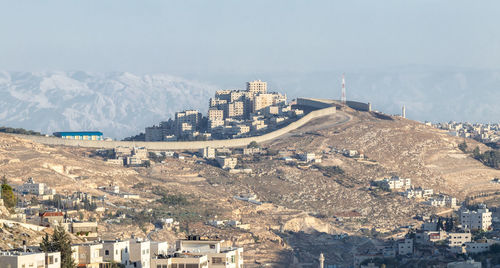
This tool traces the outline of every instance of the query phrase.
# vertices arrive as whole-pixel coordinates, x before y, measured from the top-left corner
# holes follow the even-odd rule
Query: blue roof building
[[[103,133],[98,131],[81,131],[77,132],[57,132],[53,133],[54,136],[59,137],[65,139],[86,140],[103,140]]]

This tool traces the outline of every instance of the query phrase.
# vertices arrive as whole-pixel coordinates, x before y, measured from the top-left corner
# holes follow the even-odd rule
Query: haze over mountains
[[[124,72],[116,73],[95,74],[84,72],[0,72],[0,79],[0,124],[13,127],[21,127],[51,134],[53,131],[100,130],[107,136],[119,138],[137,134],[144,131],[144,127],[153,125],[172,116],[176,111],[189,108],[206,109],[208,105],[208,99],[216,88],[210,85],[199,83],[164,74],[142,75],[136,75]]]
[[[186,75],[187,79],[165,74],[137,75],[125,72],[105,73],[71,72],[0,72],[0,125],[31,129],[45,133],[68,130],[102,130],[106,136],[121,138],[143,132],[145,127],[153,125],[174,115],[175,111],[193,108],[206,112],[208,101],[216,89],[233,88],[243,89],[246,81],[257,79],[268,81],[271,89],[287,93],[289,99],[301,96],[329,98],[338,98],[340,94],[340,72],[286,73],[277,73],[242,75],[235,74],[219,75],[208,74],[200,75]],[[474,70],[452,68],[448,69],[431,68],[419,66],[409,66],[382,71],[358,71],[346,72],[348,98],[372,103],[374,109],[389,113],[399,113],[403,104],[407,106],[407,116],[412,119],[423,121],[447,121],[498,122],[500,111],[497,101],[500,97],[500,71]]]

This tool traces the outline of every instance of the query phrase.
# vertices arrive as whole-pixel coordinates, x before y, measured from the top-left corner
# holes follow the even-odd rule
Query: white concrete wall
[[[219,148],[226,147],[246,147],[250,142],[255,141],[258,143],[263,143],[274,139],[298,128],[304,125],[310,121],[317,118],[334,114],[336,113],[336,107],[329,107],[323,109],[312,111],[296,121],[284,127],[269,133],[259,136],[245,138],[241,138],[225,140],[197,141],[171,142],[140,142],[118,141],[97,141],[75,140],[71,140],[53,137],[37,136],[14,134],[9,134],[21,138],[48,145],[58,145],[93,148],[100,148],[111,149],[119,146],[126,147],[145,147],[149,150],[155,150],[159,151],[168,150],[198,150],[207,147]]]

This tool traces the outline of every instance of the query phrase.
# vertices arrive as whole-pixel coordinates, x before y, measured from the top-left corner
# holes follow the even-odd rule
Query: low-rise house
[[[199,153],[203,158],[207,159],[211,159],[215,158],[215,149],[210,147],[206,147],[202,149],[200,149]]]
[[[404,239],[398,242],[398,254],[401,255],[412,255],[413,253],[413,239],[407,238]]]
[[[261,149],[257,147],[253,147],[251,148],[243,148],[242,154],[243,153],[245,155],[249,155],[261,153]]]
[[[303,154],[299,154],[299,159],[303,161],[308,163],[311,162],[315,161],[316,157],[315,153],[301,153]]]
[[[415,198],[425,198],[429,197],[433,195],[433,189],[424,189],[420,187],[416,188],[411,188],[404,192],[405,197],[410,198],[408,199]]]
[[[21,252],[20,252],[0,252],[0,268],[61,268],[61,261],[60,252],[48,253]]]
[[[444,195],[440,195],[437,197],[428,199],[425,203],[426,204],[432,206],[439,207],[443,207],[456,208],[457,206],[457,202],[456,198],[449,196]]]
[[[221,168],[224,169],[234,169],[236,166],[238,161],[237,158],[232,157],[218,156],[217,155],[216,160]]]
[[[17,187],[16,190],[21,193],[26,194],[31,194],[40,196],[45,195],[53,195],[57,192],[53,189],[51,189],[44,183],[36,183],[33,178],[30,177],[25,183]]]
[[[198,254],[175,253],[171,255],[159,255],[151,258],[151,267],[156,268],[160,267],[163,268],[177,268],[181,267],[198,268],[208,268],[208,258],[206,255]]]
[[[489,241],[485,241],[483,242],[471,242],[465,243],[465,250],[467,254],[475,254],[489,251],[490,249],[491,243],[487,242]]]
[[[72,248],[73,254],[73,258],[78,267],[93,268],[100,268],[107,267],[104,265],[109,264],[103,260],[103,256],[101,255],[103,247],[103,244],[99,243],[91,243],[87,244],[81,244],[73,245]]]
[[[188,239],[182,240],[178,240],[176,243],[176,247],[177,251],[184,252],[200,253],[208,256],[208,268],[216,267],[238,268],[243,266],[243,248],[227,247],[221,247],[225,240],[201,240],[199,236],[189,236]]]
[[[402,178],[395,176],[392,177],[383,179],[380,184],[382,188],[388,189],[389,190],[402,189],[406,190],[410,188],[411,186],[411,179],[407,178]]]
[[[56,226],[62,223],[64,219],[64,214],[61,212],[44,212],[40,214],[40,225],[48,227],[49,226]]]
[[[477,262],[473,260],[466,260],[468,261],[458,262],[454,262],[448,263],[446,267],[449,268],[481,268],[482,266],[481,262]]]
[[[98,226],[97,222],[72,222],[68,224],[68,230],[73,234],[82,238],[84,238],[88,240],[93,240],[97,239],[98,233]]]

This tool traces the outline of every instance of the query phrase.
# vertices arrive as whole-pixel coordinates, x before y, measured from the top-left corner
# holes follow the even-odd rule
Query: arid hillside
[[[411,178],[412,184],[457,197],[461,202],[467,196],[479,193],[500,191],[500,185],[489,183],[493,177],[500,177],[500,171],[486,167],[458,149],[458,144],[464,141],[418,122],[347,109],[332,117],[318,119],[295,131],[268,144],[261,144],[267,154],[249,156],[237,155],[240,166],[252,169],[250,174],[228,172],[216,167],[214,163],[191,155],[195,152],[184,152],[186,159],[167,158],[163,163],[152,163],[151,167],[128,168],[109,165],[86,149],[42,145],[0,133],[0,176],[5,174],[10,184],[19,185],[29,177],[47,184],[63,196],[79,190],[97,196],[106,195],[107,200],[101,204],[107,211],[98,219],[102,236],[108,238],[116,237],[127,238],[131,235],[171,241],[187,234],[197,234],[223,238],[245,248],[245,260],[250,267],[265,263],[286,267],[294,260],[305,263],[315,262],[320,252],[324,252],[328,263],[351,264],[354,252],[381,245],[379,238],[396,236],[405,231],[404,226],[420,224],[414,216],[424,214],[429,215],[440,210],[406,198],[396,193],[377,190],[370,187],[372,181],[393,175]],[[313,152],[322,156],[322,164],[286,164],[281,155],[284,151],[293,157],[298,153]],[[153,223],[161,217],[172,217],[180,222],[180,231],[155,230]],[[108,184],[120,185],[120,191],[139,194],[141,199],[133,200],[108,194],[97,188]],[[206,221],[215,220],[236,220],[248,225],[246,229],[208,226]],[[264,203],[259,205],[235,199],[234,195],[253,194]],[[361,151],[368,158],[363,160],[347,157],[340,152],[344,149]],[[485,151],[485,146],[468,139],[469,149],[478,146]],[[351,119],[342,123],[336,123],[339,115]],[[171,202],[171,197],[180,198],[183,202]],[[338,234],[350,235],[339,240]],[[0,243],[1,248],[9,247]]]
[[[320,126],[326,122],[328,118],[319,119],[305,127],[296,131],[295,135],[272,143],[271,148],[293,148],[303,151],[320,153],[331,148],[355,150],[363,152],[372,162],[362,162],[340,157],[337,163],[353,176],[358,178],[377,179],[391,174],[411,178],[416,186],[428,187],[461,198],[481,192],[496,191],[500,190],[500,185],[491,183],[492,178],[500,177],[500,171],[487,167],[458,149],[458,144],[464,142],[463,138],[450,136],[445,132],[421,123],[398,117],[390,117],[378,116],[374,113],[359,112],[350,110],[346,112],[353,117],[349,122],[341,125],[318,129],[315,125]],[[469,148],[479,147],[484,152],[487,147],[471,139],[466,139]]]

